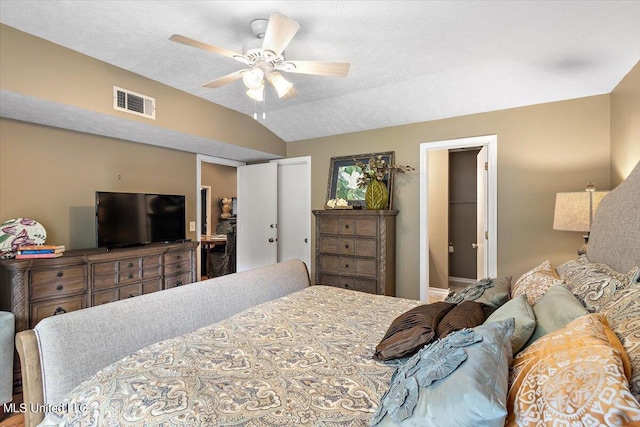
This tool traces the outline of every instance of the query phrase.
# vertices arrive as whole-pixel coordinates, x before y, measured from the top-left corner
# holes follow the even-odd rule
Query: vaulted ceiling
[[[300,95],[286,101],[269,92],[265,104],[266,118],[259,121],[286,142],[595,95],[609,93],[640,58],[640,1],[170,1],[147,1],[55,0],[23,1],[1,0],[0,19],[2,23],[250,116],[257,109],[240,80],[214,90],[201,85],[242,68],[240,63],[227,57],[169,41],[170,36],[175,33],[237,52],[254,37],[248,23],[257,18],[266,18],[274,11],[297,20],[302,26],[285,51],[288,59],[350,62],[351,66],[348,77],[329,77],[295,74],[286,74]]]

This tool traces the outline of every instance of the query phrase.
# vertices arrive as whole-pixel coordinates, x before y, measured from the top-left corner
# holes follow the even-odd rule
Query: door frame
[[[429,150],[437,150],[487,146],[488,168],[487,213],[488,237],[487,241],[488,277],[497,277],[497,135],[480,136],[421,143],[420,148],[420,258],[420,301],[429,301],[429,250],[428,209],[429,197],[428,193],[429,183]]]

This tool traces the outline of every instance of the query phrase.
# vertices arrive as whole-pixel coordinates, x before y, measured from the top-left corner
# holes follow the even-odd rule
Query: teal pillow
[[[488,317],[484,323],[490,323],[505,320],[511,318],[515,318],[515,329],[511,339],[513,354],[519,352],[532,335],[536,327],[536,317],[533,309],[528,302],[526,293],[510,300],[499,308]]]
[[[398,424],[388,413],[376,426],[403,426],[438,427],[476,426],[489,427],[503,427],[507,414],[506,408],[508,387],[509,369],[512,359],[511,336],[515,327],[514,319],[508,319],[503,321],[480,325],[471,330],[483,337],[481,341],[463,348],[468,357],[449,375],[432,383],[427,387],[419,387],[419,397],[411,416]]]
[[[567,289],[564,285],[554,285],[546,292],[544,296],[533,308],[536,319],[536,327],[531,337],[522,349],[525,348],[538,339],[549,333],[562,328],[572,321],[581,316],[588,314],[587,310],[571,291]]]

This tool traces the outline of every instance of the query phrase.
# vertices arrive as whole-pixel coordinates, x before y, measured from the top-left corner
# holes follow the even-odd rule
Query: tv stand
[[[17,259],[0,260],[0,310],[14,312],[16,319],[16,332],[32,328],[41,320],[47,317],[191,283],[196,281],[196,259],[195,252],[198,242],[184,242],[160,243],[126,248],[73,250],[64,252],[63,256],[56,258]],[[14,391],[20,390],[19,360],[16,354],[14,366]]]

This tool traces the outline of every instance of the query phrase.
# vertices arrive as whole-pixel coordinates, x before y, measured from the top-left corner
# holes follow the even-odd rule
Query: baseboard
[[[461,283],[466,283],[471,284],[476,283],[477,280],[475,279],[465,278],[449,276],[447,280]]]
[[[449,289],[437,288],[433,287],[429,287],[428,290],[429,299],[437,300],[440,301],[445,299],[449,293]]]

